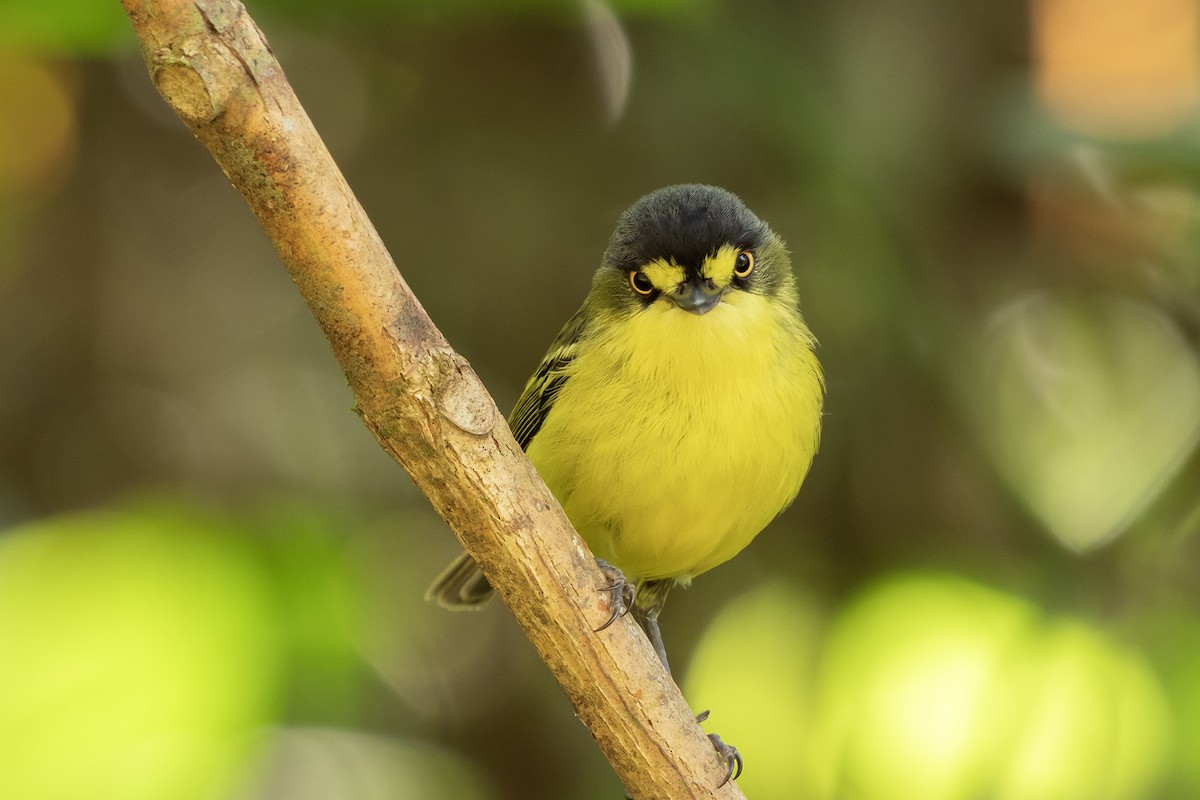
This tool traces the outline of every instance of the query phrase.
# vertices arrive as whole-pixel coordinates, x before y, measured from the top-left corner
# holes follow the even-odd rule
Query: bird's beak
[[[698,277],[693,277],[683,283],[673,292],[668,295],[673,302],[681,309],[702,316],[716,306],[723,296],[723,290],[716,287],[712,281]]]

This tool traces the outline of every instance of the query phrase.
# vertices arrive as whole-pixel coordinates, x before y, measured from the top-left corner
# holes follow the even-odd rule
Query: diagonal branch
[[[743,798],[732,782],[718,790],[724,770],[676,687],[633,622],[627,619],[598,634],[591,630],[607,616],[598,589],[604,581],[561,510],[518,447],[489,395],[467,362],[451,348],[410,291],[298,101],[260,31],[238,0],[121,0],[139,38],[152,80],[168,103],[210,152],[255,213],[326,335],[356,397],[358,413],[384,449],[401,463],[475,558],[555,676],[626,787],[635,798]]]

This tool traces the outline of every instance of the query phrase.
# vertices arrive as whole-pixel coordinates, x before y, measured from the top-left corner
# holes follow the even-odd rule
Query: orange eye
[[[630,272],[629,279],[630,285],[637,294],[646,296],[652,293],[654,289],[653,284],[643,271],[639,271]]]
[[[733,274],[739,278],[746,278],[753,272],[756,262],[755,253],[751,250],[742,250],[737,254],[733,270]]]

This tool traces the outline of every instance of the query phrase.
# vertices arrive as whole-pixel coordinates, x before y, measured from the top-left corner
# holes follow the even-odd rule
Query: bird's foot
[[[599,591],[610,595],[609,605],[610,609],[610,616],[595,632],[603,631],[619,618],[628,613],[633,606],[635,590],[634,585],[628,582],[623,573],[616,567],[604,560],[597,558],[595,562],[608,580],[608,585],[601,587]]]
[[[737,779],[742,773],[744,765],[743,759],[737,748],[724,742],[717,733],[709,733],[707,737],[726,766],[725,776],[717,788],[722,787],[732,779]],[[697,715],[695,720],[699,723],[703,722],[708,718],[710,711],[706,710]]]

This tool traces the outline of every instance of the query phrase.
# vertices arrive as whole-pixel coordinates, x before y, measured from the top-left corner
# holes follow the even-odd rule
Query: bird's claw
[[[722,787],[732,779],[737,779],[741,775],[744,765],[743,759],[737,748],[724,742],[718,734],[712,733],[707,735],[714,748],[726,764],[726,770],[725,775],[718,788]]]
[[[717,788],[721,788],[732,779],[736,780],[743,773],[744,761],[737,748],[724,742],[718,734],[712,733],[706,735],[726,766],[725,776]],[[707,709],[696,716],[696,721],[702,724],[708,717],[710,713]]]
[[[602,559],[596,558],[596,564],[609,580],[609,584],[600,588],[600,592],[610,594],[610,616],[595,632],[603,631],[619,618],[629,612],[633,605],[635,590],[634,585],[629,583],[621,571],[613,565]]]

